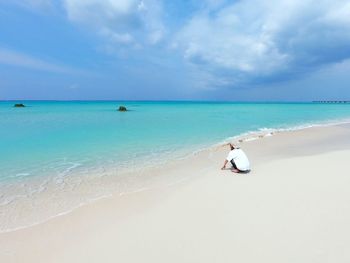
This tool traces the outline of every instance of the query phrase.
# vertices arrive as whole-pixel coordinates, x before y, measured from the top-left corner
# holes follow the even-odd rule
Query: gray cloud
[[[280,80],[284,78],[294,77],[317,69],[326,65],[339,62],[350,57],[350,2],[342,0],[329,1],[297,0],[272,1],[254,0],[243,0],[234,3],[212,7],[208,6],[194,15],[186,25],[181,28],[175,37],[173,46],[182,52],[185,59],[189,61],[200,69],[219,79],[226,79],[225,83],[237,84],[242,83],[266,82]]]

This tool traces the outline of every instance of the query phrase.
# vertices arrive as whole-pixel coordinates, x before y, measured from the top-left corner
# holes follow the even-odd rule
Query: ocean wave
[[[350,124],[350,119],[346,118],[347,119],[338,119],[334,120],[334,119],[316,122],[311,122],[283,127],[273,128],[267,127],[263,127],[228,137],[213,144],[202,147],[193,151],[189,154],[180,158],[183,159],[188,158],[192,156],[197,155],[204,151],[221,147],[230,143],[238,144],[251,141],[258,140],[265,137],[269,137],[279,133],[296,131],[301,130],[318,127],[324,127],[335,126],[339,125]]]
[[[253,131],[249,131],[235,136],[229,137],[218,143],[213,146],[216,146],[226,144],[233,141],[240,142],[256,140],[267,136],[271,136],[278,133],[284,132],[288,132],[301,130],[318,127],[322,127],[335,126],[345,124],[350,124],[350,119],[340,119],[335,120],[328,120],[320,122],[316,122],[306,123],[295,125],[285,127],[273,128],[263,127]]]

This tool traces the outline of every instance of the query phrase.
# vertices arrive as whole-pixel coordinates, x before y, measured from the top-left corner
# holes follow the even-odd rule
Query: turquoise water
[[[127,167],[131,161],[141,163],[151,161],[157,163],[157,157],[182,155],[188,149],[193,149],[211,145],[232,136],[265,128],[286,128],[306,124],[320,123],[325,121],[345,119],[350,117],[350,105],[280,103],[272,104],[252,103],[162,102],[24,102],[29,107],[23,108],[13,108],[13,102],[0,102],[0,181],[26,176],[48,176],[52,173],[62,172],[80,167],[89,168],[107,165],[123,166]],[[116,109],[121,103],[131,110],[125,113],[117,112]]]
[[[94,200],[118,190],[122,192],[132,188],[136,190],[146,185],[138,182],[145,176],[135,168],[159,164],[170,159],[183,157],[199,149],[222,142],[231,137],[267,129],[285,129],[350,120],[350,104],[277,103],[225,103],[203,102],[47,102],[25,101],[26,108],[13,108],[14,102],[0,102],[0,232],[30,225],[71,210],[89,200]],[[119,105],[124,105],[131,111],[125,112],[115,111]],[[133,169],[135,176],[122,177],[123,172]]]

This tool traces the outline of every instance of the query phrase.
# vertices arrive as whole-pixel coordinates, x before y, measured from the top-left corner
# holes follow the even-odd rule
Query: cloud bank
[[[242,0],[231,4],[227,2],[220,5],[209,5],[196,13],[177,33],[173,45],[183,54],[184,58],[203,71],[214,76],[226,79],[227,84],[237,84],[272,81],[286,79],[315,70],[325,65],[340,62],[350,57],[350,2],[341,0],[328,1],[298,0],[286,0],[282,1],[274,0],[267,1],[261,0]]]
[[[350,59],[350,2],[346,0],[241,0],[237,1],[217,0],[185,0],[173,2],[161,0],[14,0],[10,3],[23,7],[41,10],[52,6],[64,12],[63,17],[75,25],[79,25],[95,33],[105,46],[104,50],[114,54],[122,49],[126,59],[122,60],[127,63],[127,54],[134,54],[135,49],[142,50],[136,54],[137,58],[145,67],[159,57],[162,61],[158,71],[167,66],[174,68],[174,73],[187,71],[182,78],[189,78],[188,85],[209,88],[244,86],[273,83],[298,78],[318,70]],[[24,54],[0,49],[0,60],[4,63],[54,71],[60,71],[59,67]]]

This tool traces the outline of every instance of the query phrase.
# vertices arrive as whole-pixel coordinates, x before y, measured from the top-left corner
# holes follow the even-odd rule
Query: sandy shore
[[[16,231],[0,234],[0,262],[186,262],[299,262],[338,262],[350,262],[350,174],[348,164],[350,160],[350,125],[340,125],[328,127],[312,128],[299,131],[280,133],[253,141],[245,142],[240,145],[250,157],[253,168],[251,174],[241,175],[233,174],[229,170],[221,171],[220,167],[229,149],[224,146],[206,150],[184,160],[172,162],[163,167],[147,171],[153,174],[159,174],[160,178],[180,176],[179,183],[121,196],[116,196],[93,203],[39,225]]]

